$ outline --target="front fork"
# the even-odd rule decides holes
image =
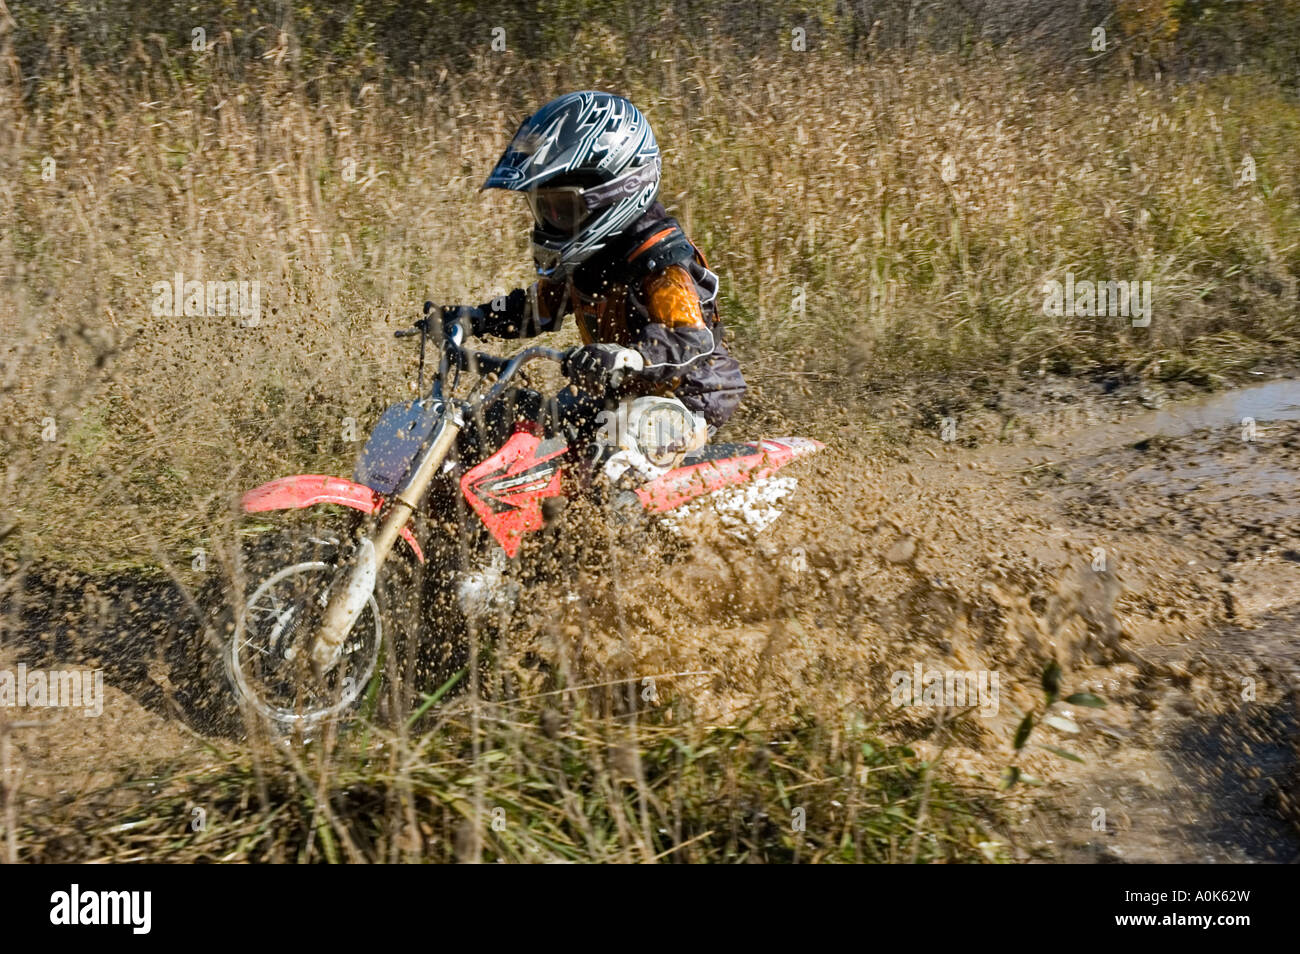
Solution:
[[[340,585],[333,588],[310,652],[311,663],[318,676],[330,670],[338,660],[345,640],[373,593],[380,570],[391,551],[400,533],[424,498],[432,481],[465,425],[460,410],[448,405],[432,441],[404,485],[391,499],[387,513],[374,536],[362,539]]]

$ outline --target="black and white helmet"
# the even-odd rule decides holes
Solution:
[[[659,191],[661,162],[658,144],[646,118],[626,98],[606,93],[587,91],[567,94],[553,100],[524,121],[482,188],[497,188],[526,193],[535,223],[532,243],[538,275],[553,279],[566,279],[577,266],[605,247],[650,207]]]

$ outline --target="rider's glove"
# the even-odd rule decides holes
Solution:
[[[611,388],[617,387],[622,380],[627,361],[619,361],[625,349],[613,344],[594,343],[586,345],[571,352],[562,365],[562,373],[579,389],[595,395],[603,395]]]
[[[445,329],[448,323],[458,318],[460,326],[465,332],[467,336],[476,337],[482,337],[484,314],[482,307],[463,305],[447,305],[440,308],[441,320]]]

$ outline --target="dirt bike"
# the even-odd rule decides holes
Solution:
[[[817,441],[797,437],[708,445],[705,424],[676,399],[649,396],[627,399],[601,414],[601,433],[578,463],[563,427],[550,434],[534,414],[507,422],[503,443],[483,423],[488,412],[535,392],[514,385],[519,370],[539,359],[563,364],[571,352],[534,345],[505,358],[467,349],[461,320],[441,321],[429,302],[424,317],[395,337],[420,336],[420,398],[392,405],[375,423],[350,478],[305,473],[279,478],[247,492],[240,503],[247,514],[342,506],[360,517],[351,534],[313,528],[290,548],[263,547],[244,588],[223,653],[225,672],[238,700],[281,730],[307,729],[355,709],[380,676],[382,649],[398,615],[385,610],[395,563],[408,581],[423,575],[452,597],[437,612],[406,615],[407,638],[418,643],[448,639],[432,630],[449,623],[449,605],[465,617],[495,609],[512,596],[508,575],[528,537],[546,526],[548,506],[591,486],[568,478],[575,469],[602,477],[610,512],[673,516],[709,504],[742,530],[758,531],[781,512],[774,505],[795,487],[795,478],[772,476],[790,462],[824,447]],[[627,348],[619,352],[610,383],[640,368],[640,353]],[[439,360],[430,391],[424,392],[425,351],[430,337],[438,338]]]

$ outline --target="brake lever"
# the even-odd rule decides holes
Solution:
[[[401,329],[394,332],[394,338],[400,338],[411,337],[420,334],[429,334],[428,318],[423,318],[416,321],[411,329]]]
[[[414,321],[412,329],[400,329],[394,332],[394,337],[398,339],[420,335],[420,342],[417,389],[419,393],[423,393],[423,382],[427,340],[430,332],[429,318],[434,306],[427,300],[424,304],[424,317]]]

